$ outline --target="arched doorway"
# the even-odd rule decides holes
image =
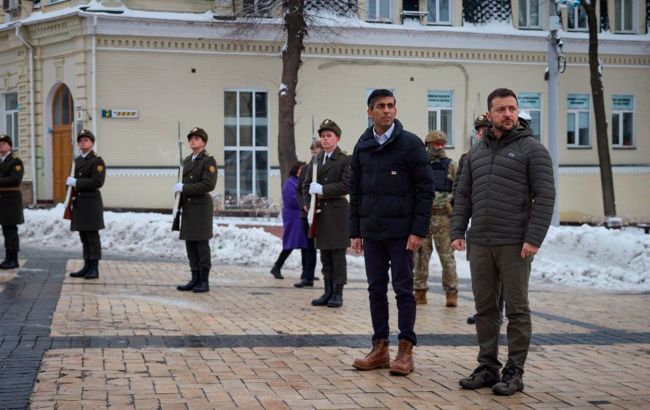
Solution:
[[[52,147],[53,169],[53,198],[54,202],[64,202],[66,194],[66,187],[65,182],[70,172],[73,156],[73,100],[69,89],[65,84],[61,84],[55,92],[53,97],[52,106]]]

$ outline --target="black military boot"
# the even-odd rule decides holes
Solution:
[[[15,269],[19,267],[17,255],[17,252],[14,252],[6,251],[6,255],[5,260],[1,263],[0,264],[0,269]]]
[[[199,280],[199,271],[193,270],[191,272],[192,276],[191,280],[186,284],[177,286],[177,290],[180,291],[189,291],[193,290],[196,285],[198,284]]]
[[[324,292],[319,298],[312,300],[311,304],[314,306],[323,306],[327,305],[328,302],[332,296],[333,292],[333,284],[330,280],[325,280],[324,283]]]
[[[89,260],[85,259],[84,262],[82,269],[76,272],[72,272],[69,276],[74,278],[78,278],[85,277],[86,274],[89,268]]]
[[[284,279],[284,278],[281,273],[281,265],[280,265],[276,262],[272,268],[270,272],[274,277],[276,279]]]
[[[205,270],[202,270],[199,274],[199,279],[198,284],[191,290],[195,293],[200,293],[209,292],[209,269]]]
[[[342,284],[337,284],[335,285],[334,286],[333,293],[331,297],[327,303],[327,306],[333,308],[337,308],[342,306],[343,302],[342,294],[344,285]]]
[[[89,267],[84,277],[84,279],[96,279],[99,277],[99,273],[98,266],[99,260],[89,260],[88,263],[89,263]]]

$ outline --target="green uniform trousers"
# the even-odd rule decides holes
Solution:
[[[514,245],[486,247],[472,243],[469,257],[473,292],[475,300],[476,316],[476,328],[479,346],[478,362],[482,365],[488,365],[496,369],[500,368],[501,364],[498,359],[498,345],[501,323],[498,304],[502,284],[504,296],[506,316],[508,320],[507,329],[508,353],[508,360],[521,371],[523,371],[530,344],[532,329],[528,296],[528,289],[531,265],[533,257],[521,258],[520,253],[523,245]]]

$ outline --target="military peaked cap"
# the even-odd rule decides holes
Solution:
[[[329,119],[325,119],[320,125],[318,130],[319,136],[322,131],[328,130],[334,132],[337,136],[341,137],[341,130],[339,126],[333,121]]]
[[[13,146],[12,138],[5,134],[0,134],[0,142],[5,142],[9,144],[11,146]]]
[[[481,127],[487,127],[491,126],[491,123],[484,114],[481,114],[475,119],[474,124],[474,128],[475,130]]]
[[[78,133],[77,138],[77,143],[82,137],[86,137],[89,138],[94,144],[95,142],[95,138],[94,134],[90,131],[86,129],[83,129]]]
[[[207,144],[208,140],[208,135],[205,130],[199,127],[193,127],[189,132],[187,136],[188,142],[192,136],[196,136],[200,138]]]

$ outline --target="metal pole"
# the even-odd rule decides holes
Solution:
[[[558,141],[559,133],[559,61],[557,32],[561,26],[560,19],[557,13],[555,1],[550,0],[549,2],[549,33],[548,54],[547,58],[548,62],[548,147],[553,165],[553,172],[555,184],[556,196],[551,224],[553,226],[559,226],[559,174]]]

